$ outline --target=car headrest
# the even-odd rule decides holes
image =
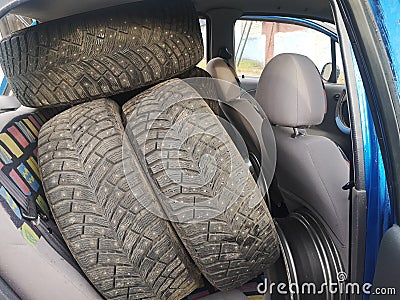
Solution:
[[[240,89],[237,76],[235,70],[231,67],[228,64],[224,59],[218,57],[209,61],[206,67],[207,72],[214,78],[220,80],[217,85],[218,96],[223,100],[229,100],[238,98],[240,95]],[[222,82],[225,81],[226,83]]]
[[[269,119],[272,124],[288,127],[298,128],[321,124],[323,120],[326,108],[325,96],[325,92],[321,78],[318,69],[310,59],[304,56],[296,54],[280,54],[272,59],[265,68],[262,74],[257,88],[256,99],[264,110]]]

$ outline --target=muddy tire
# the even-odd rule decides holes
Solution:
[[[157,194],[165,216],[172,221],[176,231],[194,261],[211,284],[221,290],[229,290],[240,286],[260,274],[276,261],[279,255],[278,237],[271,217],[263,198],[238,151],[220,122],[205,102],[191,86],[178,79],[174,79],[156,86],[135,97],[123,106],[123,112],[126,124],[126,137],[133,146],[141,164],[148,173],[149,180]]]
[[[82,102],[109,96],[151,85],[179,75],[192,68],[203,58],[203,44],[197,14],[191,2],[183,0],[162,1],[148,0],[99,10],[48,22],[16,32],[0,42],[0,63],[16,96],[23,105],[33,107],[52,106]]]
[[[108,299],[180,299],[189,294],[199,286],[200,273],[190,259],[168,221],[162,220],[142,206],[136,198],[137,194],[144,195],[151,201],[154,197],[153,193],[134,157],[124,157],[138,168],[131,168],[131,173],[125,174],[123,170],[122,141],[123,131],[118,104],[110,100],[99,100],[76,106],[58,115],[43,126],[39,138],[39,161],[45,192],[56,222],[71,252],[82,269],[89,279],[103,296]],[[128,176],[135,186],[132,190],[127,183]]]

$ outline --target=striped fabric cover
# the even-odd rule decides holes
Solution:
[[[3,129],[0,134],[0,168],[19,188],[26,196],[30,195],[36,201],[41,212],[48,217],[50,213],[45,197],[40,178],[37,161],[37,143],[39,130],[44,123],[56,114],[60,110],[50,109],[19,116],[10,121]],[[29,245],[33,246],[40,239],[40,234],[36,228],[29,222],[27,222],[22,218],[20,209],[14,200],[4,187],[0,183],[0,203],[9,215],[12,221],[20,232]]]

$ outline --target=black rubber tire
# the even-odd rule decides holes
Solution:
[[[205,99],[207,103],[216,115],[219,116],[221,113],[216,87],[208,72],[198,67],[194,67],[188,71],[175,77],[181,79],[188,79],[190,83],[194,83],[196,88],[201,94]],[[157,84],[151,85],[153,86],[146,87],[125,93],[112,96],[109,98],[115,101],[120,105],[124,105],[127,101],[131,99],[137,95],[156,85]],[[194,80],[194,78],[208,78],[211,80]]]
[[[123,112],[126,122],[126,135],[133,146],[144,169],[148,171],[149,181],[158,195],[158,199],[163,207],[165,215],[172,221],[176,231],[187,250],[203,274],[213,286],[221,290],[229,290],[240,286],[260,274],[276,261],[279,255],[278,236],[268,209],[257,187],[237,149],[220,122],[202,98],[193,98],[193,88],[179,79],[174,79],[156,86],[137,96],[123,106]],[[211,179],[206,178],[201,166],[201,157],[206,154],[216,158],[215,172]],[[215,205],[221,205],[221,213],[217,213],[211,219],[193,220],[191,216],[215,214]],[[190,187],[190,173],[198,180],[209,183],[199,189]],[[243,186],[236,201],[228,208],[229,198],[237,193],[236,186]],[[218,198],[214,204],[208,203],[207,208],[196,206],[207,202],[215,196]],[[196,121],[184,121],[186,116],[193,116],[197,114],[202,118]],[[185,175],[169,176],[169,172],[175,172],[182,169]],[[190,138],[186,137],[197,130],[200,133]],[[228,163],[220,161],[224,159],[231,162],[233,167],[229,169]],[[169,132],[174,132],[175,138],[168,138]],[[176,143],[182,143],[183,147],[176,147]],[[178,123],[180,130],[174,128]]]
[[[16,96],[23,105],[33,107],[63,105],[97,99],[151,85],[179,75],[192,68],[203,58],[202,38],[196,10],[190,1],[182,0],[161,1],[155,0],[146,0],[90,12],[48,22],[16,32],[0,42],[0,62]]]
[[[193,86],[194,89],[199,92],[199,93],[203,98],[214,113],[215,115],[220,116],[221,112],[220,106],[219,104],[217,90],[214,81],[210,78],[212,78],[210,74],[206,71],[198,67],[192,69],[177,77],[178,78],[183,80],[188,79],[186,82]],[[195,79],[199,78],[200,80]]]
[[[122,142],[123,130],[118,104],[110,100],[100,100],[76,106],[56,116],[43,126],[39,138],[39,161],[45,192],[56,222],[69,248],[80,266],[89,279],[106,299],[181,299],[200,286],[200,273],[190,259],[168,221],[162,220],[142,206],[135,197],[136,193],[144,193],[150,200],[155,197],[149,185],[143,176],[143,172],[133,156],[125,158],[138,167],[129,174],[125,174],[123,168]],[[135,190],[131,190],[127,182],[126,175],[135,180]]]

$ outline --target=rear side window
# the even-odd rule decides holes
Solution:
[[[207,20],[204,18],[200,18],[199,20],[201,31],[202,36],[203,40],[204,50],[204,56],[202,60],[198,63],[197,67],[201,68],[205,70],[207,62]]]
[[[235,58],[237,71],[239,76],[256,77],[260,76],[266,64],[275,56],[282,53],[295,53],[304,55],[310,58],[321,72],[326,64],[332,63],[331,41],[330,37],[316,30],[301,26],[292,24],[264,21],[260,21],[238,20],[235,25]],[[340,55],[337,55],[337,64],[342,70]]]

